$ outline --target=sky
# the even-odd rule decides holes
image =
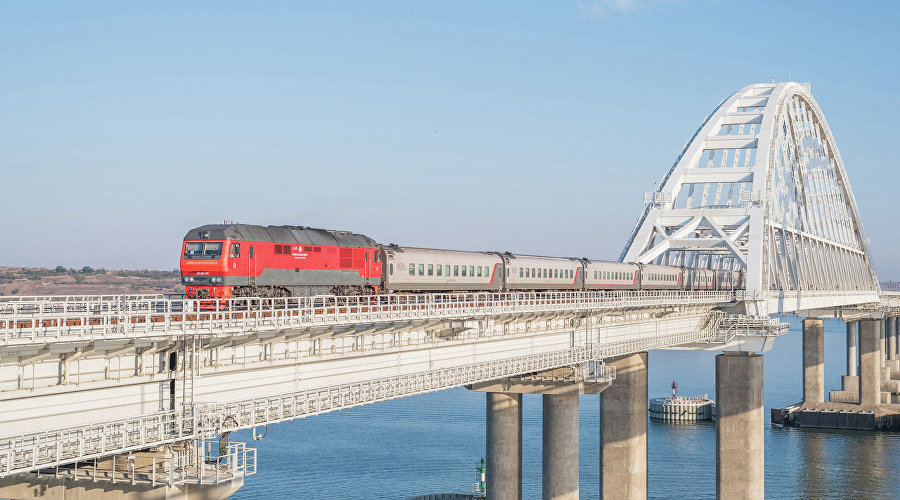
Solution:
[[[732,2],[716,0],[579,0],[571,1],[418,2],[200,2],[7,2],[0,6],[0,206],[3,215],[0,265],[170,269],[177,267],[182,237],[190,228],[227,219],[246,223],[303,225],[356,231],[384,243],[617,259],[642,207],[642,193],[653,190],[704,117],[726,96],[748,84],[775,80],[808,82],[833,132],[858,203],[879,279],[900,279],[900,237],[894,227],[899,176],[892,124],[900,112],[898,2]]]

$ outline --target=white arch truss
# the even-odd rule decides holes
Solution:
[[[878,280],[869,258],[868,244],[841,157],[824,116],[806,85],[791,82],[749,85],[723,101],[701,125],[655,192],[645,195],[645,208],[622,254],[622,261],[746,271],[747,292],[806,291],[879,292]]]

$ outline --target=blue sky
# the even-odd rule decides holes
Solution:
[[[893,209],[899,182],[893,122],[898,113],[898,7],[896,3],[669,1],[564,2],[34,2],[5,3],[0,11],[0,196],[5,242],[0,248],[0,265],[16,265],[163,269],[176,267],[182,235],[193,226],[229,219],[250,223],[307,225],[360,231],[382,242],[449,248],[486,249],[616,259],[640,211],[643,192],[652,190],[700,122],[721,99],[747,84],[775,79],[808,81],[836,137],[869,235],[880,279],[900,279],[900,253]]]

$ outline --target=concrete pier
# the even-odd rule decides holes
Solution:
[[[881,339],[883,320],[864,319],[859,322],[859,350],[860,354],[859,373],[859,404],[880,404],[881,373],[881,361],[883,341]]]
[[[545,394],[543,397],[542,474],[542,499],[547,500],[577,500],[579,496],[579,394]]]
[[[716,439],[716,496],[721,499],[743,498],[762,499],[764,495],[764,459],[763,356],[745,352],[727,352],[716,357],[717,432]]]
[[[887,324],[886,331],[888,349],[886,359],[890,361],[898,359],[896,354],[897,348],[897,338],[896,333],[897,317],[889,317],[885,319]]]
[[[803,320],[803,335],[802,339],[803,351],[803,402],[814,403],[823,402],[825,394],[824,361],[824,320],[811,318]]]
[[[486,455],[487,496],[494,500],[521,500],[522,496],[521,466],[522,454],[522,394],[489,392],[486,395]]]
[[[898,356],[897,360],[898,359],[900,359],[900,319],[899,319],[895,322],[895,326],[894,335],[897,339],[897,347],[895,352]]]
[[[857,368],[857,332],[858,322],[852,321],[846,322],[846,358],[847,376],[854,376],[858,375]]]
[[[616,358],[608,363],[616,368],[616,379],[612,386],[605,390],[600,397],[600,483],[601,498],[614,499],[645,499],[647,495],[647,431],[648,419],[647,352]]]

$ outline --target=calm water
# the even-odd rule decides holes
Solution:
[[[250,477],[234,498],[358,498],[403,499],[419,494],[470,490],[475,478],[475,465],[484,454],[484,394],[457,389],[363,407],[272,426],[264,439],[253,444],[259,450],[259,474]],[[900,434],[868,433],[857,431],[812,431],[766,426],[766,496],[770,498],[900,498]],[[672,425],[649,422],[649,494],[651,498],[713,498],[715,482],[715,424]],[[671,380],[678,380],[681,395],[714,394],[714,353],[659,351],[650,353],[650,397],[669,395]],[[796,403],[801,397],[801,340],[799,320],[788,318],[792,323],[791,333],[777,340],[772,351],[765,354],[765,396],[767,421],[770,408]],[[541,396],[527,394],[524,399],[523,487],[525,499],[541,498]],[[581,397],[580,485],[582,498],[598,498],[598,396]],[[826,320],[826,388],[837,389],[844,369],[844,323]],[[235,433],[233,440],[250,441],[248,432]]]

